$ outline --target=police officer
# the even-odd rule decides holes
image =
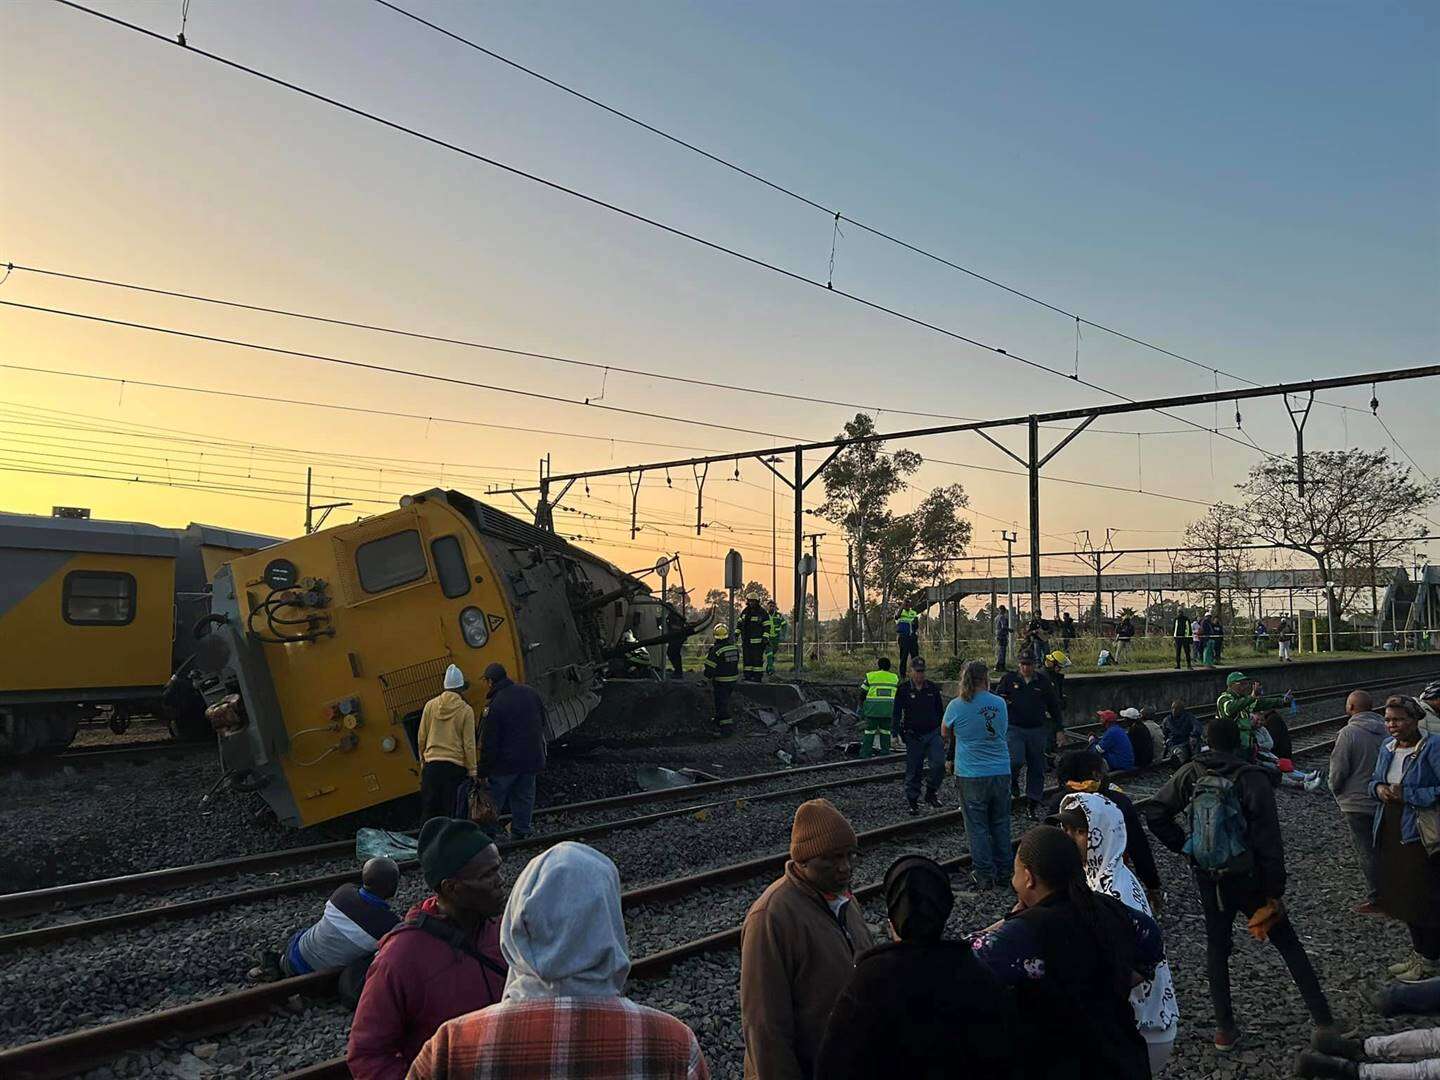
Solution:
[[[888,657],[881,656],[877,661],[877,669],[867,673],[861,686],[865,693],[865,699],[862,705],[862,716],[864,723],[861,743],[860,756],[864,758],[873,756],[878,738],[880,753],[891,753],[891,727],[896,692],[899,682],[898,675],[891,670]]]
[[[728,628],[722,623],[714,628],[713,635],[714,641],[705,658],[703,670],[704,676],[711,681],[717,725],[723,734],[734,729],[729,710],[730,697],[739,678],[739,651],[736,645],[730,641]]]
[[[747,602],[738,621],[737,630],[740,638],[742,654],[742,668],[745,681],[761,682],[764,670],[764,657],[768,617],[757,599],[752,596]]]
[[[899,661],[897,678],[906,673],[908,660],[919,655],[918,642],[918,629],[919,613],[907,605],[897,616],[896,627]]]
[[[787,624],[785,617],[778,611],[776,603],[771,600],[766,623],[765,665],[765,675],[770,676],[775,675],[777,654],[786,634]]]

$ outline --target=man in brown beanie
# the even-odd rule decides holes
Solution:
[[[856,956],[874,943],[850,888],[858,840],[848,821],[828,800],[814,799],[798,807],[792,827],[790,857],[783,876],[767,888],[748,911],[742,931],[740,993],[745,1053],[744,1080],[810,1080],[830,1011],[852,976]]]

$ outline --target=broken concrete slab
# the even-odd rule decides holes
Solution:
[[[824,739],[818,733],[801,734],[797,732],[792,740],[791,755],[795,763],[803,765],[816,764],[825,761],[828,755],[828,748]]]
[[[806,731],[821,727],[828,727],[835,723],[835,713],[828,702],[823,700],[806,703],[784,714],[784,723],[791,728]]]
[[[776,731],[785,728],[785,722],[775,710],[761,708],[755,711],[755,718],[769,730]]]
[[[806,698],[797,685],[782,683],[758,683],[741,681],[735,685],[734,699],[745,699],[758,707],[772,709],[782,714],[803,704]]]

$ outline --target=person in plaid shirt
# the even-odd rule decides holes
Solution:
[[[622,994],[630,966],[617,869],[609,858],[587,845],[563,841],[532,859],[515,881],[501,924],[501,948],[510,970],[501,1003],[446,1021],[422,1049],[409,1071],[409,1080],[472,1077],[476,1080],[540,1080],[585,1077],[589,1080],[709,1080],[709,1070],[694,1033],[683,1022],[663,1012],[633,1003]]]

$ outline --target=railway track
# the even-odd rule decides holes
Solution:
[[[203,751],[214,753],[214,745],[208,742],[184,742],[171,739],[162,739],[109,746],[96,746],[88,745],[69,748],[57,754],[0,759],[0,769],[13,773],[36,775],[55,772],[65,768],[92,768],[112,766],[124,763],[142,763],[169,758],[177,758]]]
[[[334,991],[335,973],[318,973],[221,995],[0,1051],[0,1075],[27,1078],[63,1076],[90,1068],[127,1051],[147,1047],[163,1039],[192,1038],[232,1028],[265,1014],[294,995],[325,996]],[[628,912],[647,907],[663,908],[694,896],[754,879],[772,877],[783,867],[788,853],[780,851],[627,891],[621,898]],[[740,935],[740,926],[734,923],[706,934],[657,949],[635,961],[631,974],[640,979],[661,977],[682,960],[737,947]],[[958,809],[906,820],[860,833],[862,847],[870,852],[943,828],[959,829],[963,818]],[[1291,728],[1297,741],[1307,735],[1321,737],[1295,749],[1296,756],[1328,749],[1335,741],[1321,730],[1342,724],[1344,717],[1332,717]],[[341,1059],[331,1059],[291,1075],[308,1079],[349,1076]],[[877,895],[881,885],[876,881],[855,890],[861,901]],[[968,867],[968,855],[963,854],[943,861],[947,869],[958,870]],[[1159,774],[1163,768],[1154,766],[1126,775]],[[787,789],[786,796],[796,795],[799,789]],[[558,839],[554,834],[544,838],[545,843]],[[1146,793],[1130,787],[1134,796]]]

